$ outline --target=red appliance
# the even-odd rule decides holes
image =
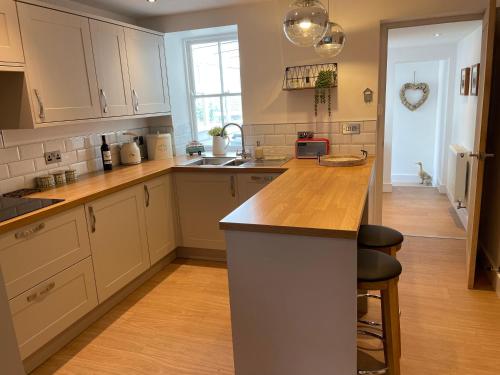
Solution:
[[[328,155],[330,150],[330,144],[328,139],[324,138],[299,138],[296,142],[296,158],[301,159],[313,159],[323,155]]]

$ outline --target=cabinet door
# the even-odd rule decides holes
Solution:
[[[126,285],[149,268],[150,263],[147,245],[146,231],[144,219],[144,204],[141,184],[133,187],[94,201],[87,205],[87,220],[89,229],[91,249],[99,301],[102,302]]]
[[[91,35],[99,90],[101,109],[101,116],[106,117],[132,115],[133,113],[129,74],[126,53],[124,28],[110,23],[94,20],[90,20]]]
[[[12,298],[74,264],[90,255],[90,251],[84,207],[80,206],[11,232],[0,237],[0,264],[2,268],[8,296]]]
[[[281,174],[277,173],[262,173],[250,174],[242,173],[237,175],[238,191],[239,203],[240,205],[253,196],[270,183]]]
[[[147,236],[149,252],[152,265],[174,250],[176,246],[175,235],[175,215],[173,201],[173,192],[170,175],[166,175],[144,183],[144,187]]]
[[[33,288],[18,296],[10,301],[11,313],[21,356],[24,359],[48,342],[83,316],[97,306],[97,298],[91,261],[89,257],[50,278]]]
[[[162,113],[169,112],[170,108],[166,70],[166,58],[165,53],[164,40],[161,36],[133,29],[125,28],[126,43],[134,110],[135,114]]]
[[[215,249],[226,249],[224,234],[219,228],[219,221],[237,207],[237,200],[236,179],[235,175],[208,173],[177,173],[175,177],[183,247],[189,247]]]
[[[16,4],[14,0],[0,0],[0,65],[5,62],[8,63],[23,63],[24,61],[23,51],[20,34],[16,8]]]
[[[18,3],[19,16],[27,64],[28,79],[34,114],[37,123],[96,118],[100,118],[100,109],[96,76],[91,43],[89,22],[87,18],[22,3]]]

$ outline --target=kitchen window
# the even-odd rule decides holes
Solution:
[[[186,53],[189,76],[189,84],[191,117],[193,126],[193,132],[198,140],[207,146],[211,147],[211,137],[207,134],[211,128],[233,122],[240,124],[243,122],[242,111],[240,72],[239,45],[237,34],[226,35],[186,41]],[[227,128],[231,141],[230,147],[239,147],[242,141],[236,127]]]

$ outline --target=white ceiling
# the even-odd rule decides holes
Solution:
[[[78,0],[78,2],[88,5],[118,13],[134,17],[143,17],[163,15],[180,13],[224,7],[234,5],[260,2],[269,0],[158,0],[154,3],[150,3],[145,0]]]
[[[395,29],[389,30],[389,48],[396,48],[446,44],[452,44],[456,43],[475,30],[482,25],[482,21],[468,21],[466,22],[460,22],[432,25]],[[438,37],[434,36],[439,33]]]

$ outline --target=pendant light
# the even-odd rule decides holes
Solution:
[[[288,12],[286,13],[283,25],[284,32],[289,41],[298,46],[303,47],[310,47],[319,42],[327,30],[328,22],[328,13],[321,2],[317,0],[295,0],[290,3]]]
[[[319,56],[327,58],[336,56],[340,54],[344,47],[346,40],[346,36],[343,28],[339,25],[333,22],[329,21],[326,32],[322,38],[314,47],[316,52]],[[330,12],[330,1],[328,1],[328,12]]]

